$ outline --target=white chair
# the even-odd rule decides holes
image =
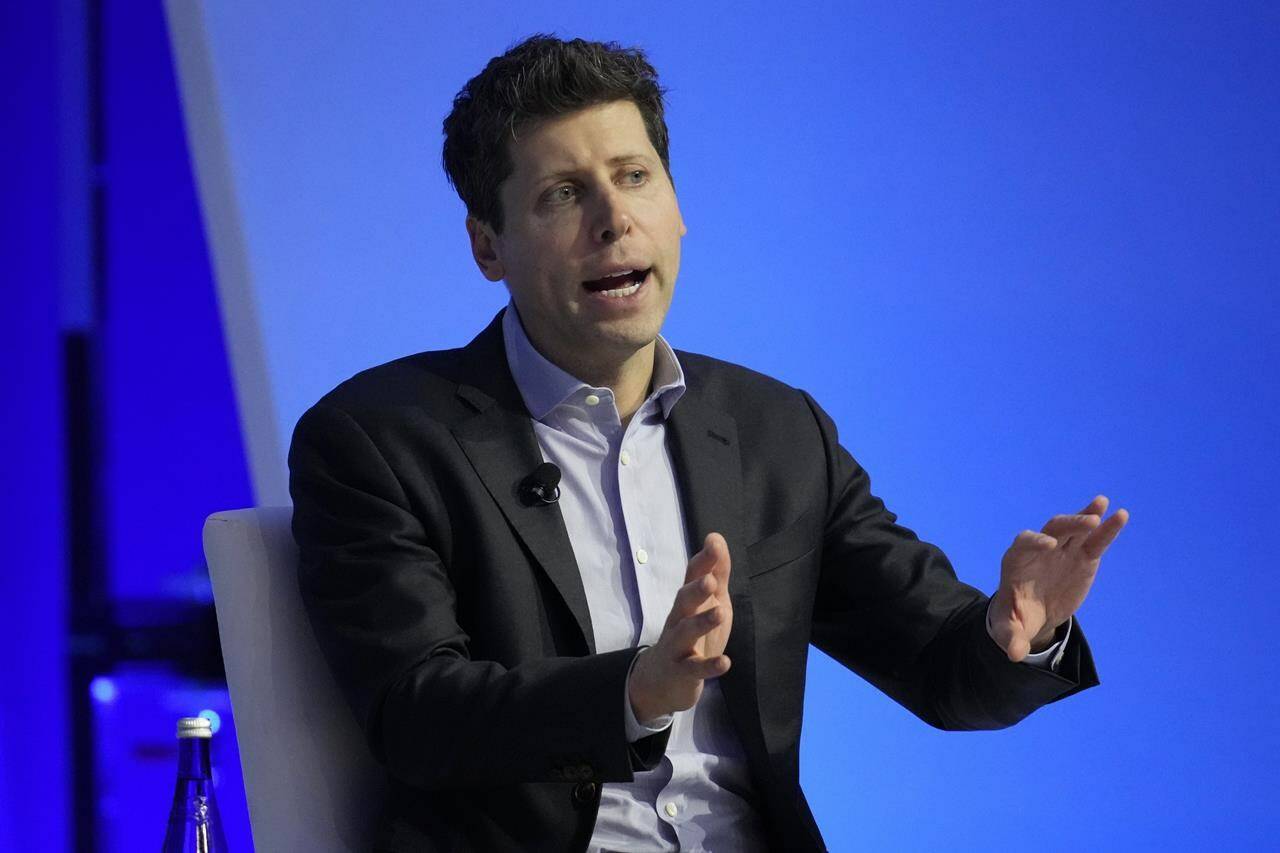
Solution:
[[[214,513],[205,522],[202,541],[212,580],[220,636],[237,733],[255,848],[262,851],[308,851],[312,853],[364,853],[372,848],[372,831],[384,788],[384,773],[369,753],[354,714],[338,690],[317,643],[303,607],[297,583],[297,550],[290,532],[290,507],[270,507]]]

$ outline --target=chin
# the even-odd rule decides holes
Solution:
[[[621,352],[634,352],[654,342],[661,330],[662,319],[655,320],[649,319],[630,319],[626,321],[609,324],[597,329],[597,340],[604,345]]]

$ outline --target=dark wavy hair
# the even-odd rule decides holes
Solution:
[[[500,233],[504,224],[498,189],[513,171],[507,143],[538,122],[604,103],[628,99],[637,105],[652,144],[670,176],[668,133],[664,118],[664,90],[658,84],[657,73],[639,48],[623,48],[615,42],[602,43],[576,39],[565,41],[550,35],[536,34],[518,43],[501,55],[490,60],[481,73],[469,80],[456,96],[450,113],[444,120],[443,166],[450,181],[471,214]]]

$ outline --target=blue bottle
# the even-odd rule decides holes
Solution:
[[[210,756],[211,725],[209,720],[199,717],[179,718],[177,730],[179,748],[177,780],[162,853],[225,853],[227,848],[213,790]]]

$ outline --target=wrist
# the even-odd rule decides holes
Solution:
[[[1039,653],[1045,651],[1055,643],[1062,627],[1061,625],[1050,628],[1048,626],[1038,634],[1030,643],[1030,653]]]
[[[662,713],[651,706],[651,702],[647,701],[648,691],[644,689],[644,674],[645,664],[644,657],[649,647],[644,647],[638,653],[631,668],[628,679],[627,694],[631,709],[636,720],[641,723],[661,717]]]

